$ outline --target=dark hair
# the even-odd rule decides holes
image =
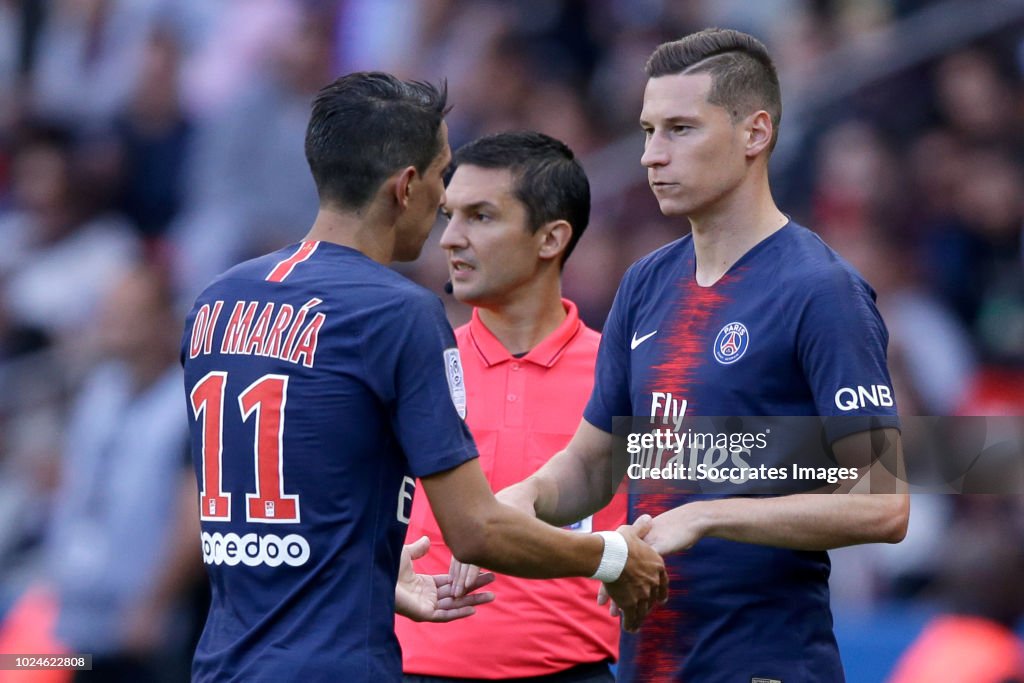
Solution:
[[[415,81],[406,82],[384,72],[356,72],[342,77],[320,90],[314,100],[305,141],[305,154],[317,187],[321,203],[333,203],[354,211],[366,205],[383,182],[396,171],[411,164],[422,174],[441,150],[440,125],[447,110],[447,87],[444,83],[440,89],[428,83]]]
[[[727,109],[734,121],[760,109],[767,111],[771,118],[773,130],[769,153],[773,150],[777,141],[782,111],[780,86],[775,66],[763,43],[750,35],[730,29],[710,28],[661,45],[651,54],[645,66],[646,75],[651,78],[668,75],[710,73],[712,81],[707,102]]]
[[[556,220],[564,220],[569,223],[572,233],[561,261],[563,266],[588,225],[590,212],[590,186],[585,172],[569,147],[560,141],[538,132],[525,131],[504,133],[482,137],[463,146],[454,155],[453,168],[466,164],[491,169],[509,169],[514,179],[513,195],[526,207],[530,231],[535,232],[544,224]]]

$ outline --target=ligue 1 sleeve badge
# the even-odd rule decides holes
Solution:
[[[460,417],[465,420],[466,414],[467,398],[465,385],[463,379],[463,373],[460,356],[459,352],[457,348],[449,348],[444,351],[444,359],[447,379],[450,392],[453,403]]]
[[[734,363],[744,355],[749,345],[749,336],[748,331],[744,324],[739,322],[732,322],[725,325],[717,335],[714,345],[714,354],[717,361],[721,364],[726,365]]]

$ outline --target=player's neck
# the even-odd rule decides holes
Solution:
[[[745,188],[741,187],[707,210],[689,217],[691,225],[695,252],[697,285],[710,287],[723,277],[736,262],[753,247],[786,224],[789,220],[775,205],[765,178],[764,182]]]
[[[522,354],[530,351],[556,330],[566,317],[566,312],[561,301],[560,280],[556,279],[553,284],[539,282],[531,291],[518,293],[501,302],[485,307],[481,306],[477,308],[481,321],[506,349],[512,355]]]
[[[313,225],[304,239],[329,242],[357,250],[375,261],[386,265],[391,262],[394,249],[394,228],[386,226],[386,221],[378,220],[372,211],[364,213],[348,212],[321,206]]]

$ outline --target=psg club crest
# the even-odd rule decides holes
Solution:
[[[723,327],[718,334],[714,344],[714,354],[717,361],[724,365],[732,364],[741,358],[747,350],[749,343],[749,336],[748,331],[744,324],[739,322],[731,322]]]

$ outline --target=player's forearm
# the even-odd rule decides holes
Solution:
[[[612,498],[613,488],[610,465],[588,466],[585,461],[567,448],[557,454],[522,484],[534,494],[534,511],[539,518],[557,526],[567,525],[589,516],[606,506]]]
[[[170,552],[147,598],[155,609],[165,609],[174,604],[177,598],[191,583],[200,579],[203,575],[202,555],[195,541],[200,535],[201,530],[199,516],[195,505],[198,497],[198,485],[193,471],[189,468],[181,477],[178,494],[178,507],[173,527],[168,535]]]
[[[701,538],[708,536],[743,542],[802,550],[824,550],[856,544],[876,542],[898,543],[905,535],[909,512],[909,497],[905,494],[800,494],[773,498],[734,498],[695,502],[664,513],[655,519],[655,547],[664,554],[685,549]]]
[[[613,494],[613,482],[612,435],[594,426],[584,419],[580,423],[572,439],[565,449],[552,457],[535,473],[522,482],[502,491],[498,499],[525,511],[531,511],[540,518],[559,526],[572,523],[587,517],[607,505]]]
[[[549,578],[561,576],[591,576],[599,565],[604,547],[602,538],[558,529],[542,522],[527,512],[529,506],[521,499],[515,507],[496,500],[476,460],[471,460],[450,470],[422,478],[421,481],[446,543],[458,560],[505,573],[533,578]]]
[[[553,527],[507,506],[495,503],[493,510],[478,516],[471,528],[460,529],[457,533],[458,538],[446,539],[457,559],[502,573],[529,578],[553,578],[571,576],[591,576],[599,565],[604,545],[602,539],[595,535],[570,532]]]

